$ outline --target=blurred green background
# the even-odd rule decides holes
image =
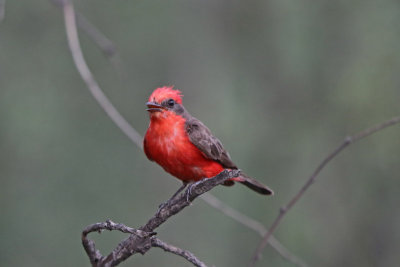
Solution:
[[[162,0],[130,1],[87,0],[75,2],[75,7],[116,44],[122,66],[116,70],[87,35],[80,31],[82,47],[88,63],[102,88],[119,110],[140,133],[144,134],[149,121],[144,104],[154,88],[164,85],[174,85],[184,93],[184,105],[195,116],[203,121],[222,141],[239,167],[275,190],[275,197],[266,199],[241,186],[215,188],[212,193],[229,205],[269,226],[281,207],[294,195],[320,161],[347,136],[400,113],[400,2],[393,0],[367,1],[209,0]],[[0,25],[0,237],[0,266],[90,266],[80,242],[81,231],[86,225],[108,219],[135,227],[142,225],[177,188],[180,183],[147,159],[109,119],[91,96],[76,70],[67,45],[61,10],[48,1],[6,1],[5,18]],[[349,147],[324,169],[317,181],[283,221],[275,235],[288,249],[312,266],[397,266],[400,261],[400,178],[400,126],[394,126]],[[198,200],[193,205],[158,228],[160,239],[191,251],[210,266],[245,266],[260,240],[260,236]],[[120,266],[191,266],[184,259],[153,248],[145,256],[135,255]],[[105,255],[126,235],[114,232],[91,235]],[[266,247],[259,266],[294,266],[277,254],[271,247]]]

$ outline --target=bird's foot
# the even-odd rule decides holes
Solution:
[[[161,210],[167,206],[169,206],[171,203],[179,194],[187,185],[187,182],[183,182],[182,186],[176,191],[170,199],[165,202],[161,203],[159,206],[157,213],[157,215],[159,214]]]
[[[160,204],[158,207],[159,210],[167,206],[170,202],[170,200],[166,201]]]
[[[201,183],[205,180],[209,178],[205,178],[196,182],[190,183],[187,190],[186,191],[186,200],[187,202],[191,202],[190,199],[191,194],[192,196],[192,191],[194,187]]]
[[[160,204],[156,213],[158,216],[159,214],[161,211],[161,210],[165,208],[165,207],[170,205],[171,199],[167,201]]]

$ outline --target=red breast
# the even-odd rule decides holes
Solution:
[[[185,130],[185,118],[172,112],[162,112],[161,117],[151,116],[150,124],[144,139],[144,150],[148,158],[156,162],[164,168],[164,170],[183,181],[197,181],[205,177],[209,178],[214,176],[221,172],[224,168],[217,162],[206,158],[200,150],[196,146],[192,144]]]

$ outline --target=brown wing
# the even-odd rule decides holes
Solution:
[[[186,125],[186,131],[189,137],[191,142],[199,149],[200,149],[207,158],[212,159],[218,162],[225,168],[237,169],[237,167],[232,161],[228,152],[224,148],[222,144],[219,139],[212,135],[211,131],[200,121],[195,118],[191,117],[187,118]]]
[[[212,159],[218,162],[225,168],[237,169],[237,167],[232,161],[230,157],[228,152],[224,149],[221,142],[216,137],[212,135],[211,131],[200,121],[195,118],[191,117],[187,114],[185,114],[186,120],[186,131],[191,141],[207,158]],[[242,179],[239,182],[243,184],[253,190],[261,194],[266,195],[271,195],[274,193],[271,189],[255,180],[242,173],[240,177],[238,177]],[[228,180],[223,184],[229,186],[234,184],[233,180]]]

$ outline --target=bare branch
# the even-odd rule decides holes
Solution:
[[[281,208],[278,215],[267,232],[258,246],[252,259],[250,266],[255,266],[255,263],[259,260],[262,251],[275,230],[278,226],[280,222],[285,215],[298,201],[304,194],[307,190],[314,182],[317,176],[324,167],[336,156],[343,150],[350,145],[374,133],[396,124],[400,122],[400,116],[391,119],[382,123],[372,127],[364,130],[352,136],[346,137],[342,144],[341,144],[320,163],[306,182],[303,186],[293,198],[289,201],[287,205]]]
[[[216,186],[219,185],[228,179],[236,177],[241,174],[239,170],[224,170],[216,176],[212,178],[207,178],[195,183],[190,185],[185,191],[184,193],[175,198],[171,199],[150,219],[146,225],[140,228],[142,230],[148,232],[152,231],[159,226],[169,218],[179,212],[186,207],[195,199],[199,196],[210,190]]]
[[[185,192],[167,201],[145,225],[136,230],[121,224],[116,224],[111,221],[89,225],[82,233],[82,242],[86,252],[93,266],[115,266],[134,254],[139,253],[144,254],[153,246],[161,247],[165,250],[184,257],[197,266],[206,266],[202,262],[197,259],[192,253],[170,246],[168,251],[166,246],[162,247],[163,242],[155,241],[150,237],[156,233],[152,232],[170,217],[176,214],[189,205],[194,199],[227,180],[236,177],[240,174],[240,170],[224,170],[216,176],[212,178],[204,179],[198,182],[191,184]],[[94,231],[100,231],[105,229],[110,230],[118,230],[127,233],[132,233],[129,237],[119,243],[117,247],[107,256],[102,256],[100,252],[95,247],[95,243],[91,240],[87,239],[87,234]]]
[[[173,253],[174,254],[178,255],[186,259],[190,262],[199,267],[207,267],[206,265],[194,256],[191,252],[187,251],[166,243],[157,238],[153,237],[151,240],[152,247],[158,247],[163,249],[164,251]]]
[[[120,231],[124,233],[128,233],[137,235],[142,238],[154,235],[156,233],[150,232],[146,232],[139,230],[134,229],[124,225],[115,223],[110,220],[105,221],[107,222],[97,223],[93,224],[86,227],[82,233],[82,243],[92,265],[95,265],[102,260],[102,256],[100,252],[95,247],[95,243],[87,238],[87,235],[92,232],[97,232],[101,233],[104,230],[110,230],[108,231],[116,230]]]
[[[100,264],[104,258],[99,251],[95,249],[95,245],[93,241],[88,239],[87,235],[92,232],[98,232],[100,233],[104,230],[110,230],[108,231],[116,230],[120,231],[124,233],[129,233],[137,236],[141,238],[146,238],[150,237],[150,241],[151,247],[158,247],[163,249],[164,251],[173,253],[184,258],[196,266],[203,267],[208,267],[202,262],[196,258],[194,254],[186,250],[181,249],[172,245],[168,244],[157,238],[153,236],[157,233],[151,232],[145,232],[140,230],[134,229],[119,223],[115,223],[110,220],[105,221],[107,222],[97,223],[88,226],[82,233],[82,242],[86,252],[90,259],[92,266],[100,266]]]
[[[142,148],[142,138],[134,128],[127,122],[113,105],[103,92],[92,74],[84,58],[80,45],[76,25],[74,8],[70,0],[64,0],[62,5],[67,36],[69,45],[76,68],[95,99],[111,119],[128,137],[131,141],[135,143],[138,147]]]

